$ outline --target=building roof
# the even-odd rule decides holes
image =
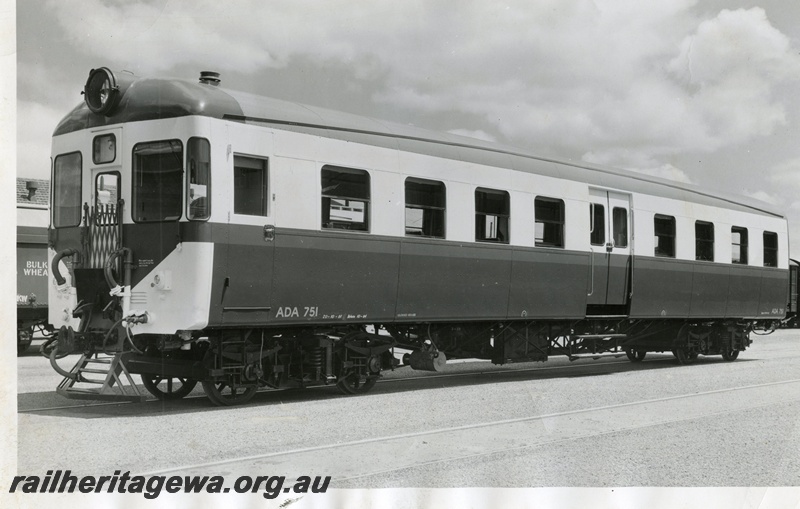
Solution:
[[[49,205],[50,185],[50,181],[46,179],[41,179],[23,178],[17,177],[16,182],[16,203],[19,205],[35,205],[47,207]]]

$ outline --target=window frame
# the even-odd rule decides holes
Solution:
[[[107,164],[113,163],[117,158],[117,150],[118,146],[115,133],[105,133],[103,134],[99,134],[93,138],[92,145],[92,161],[94,165]],[[100,140],[104,138],[110,138],[113,142],[114,149],[113,150],[113,157],[108,160],[99,160],[97,156],[98,152],[97,148]]]
[[[83,172],[83,157],[81,151],[75,151],[57,155],[53,161],[52,178],[53,186],[51,210],[52,208],[52,220],[54,228],[76,227],[81,224],[83,214],[82,212],[83,190],[82,186]],[[57,201],[59,197],[59,191],[63,188],[59,184],[65,182],[59,180],[57,175],[59,159],[64,157],[78,155],[78,164],[77,168],[78,172],[77,185],[77,222],[62,223],[56,220],[63,215],[63,207],[59,207]],[[76,180],[73,176],[68,180]],[[62,214],[58,213],[62,210]]]
[[[131,180],[131,204],[130,211],[132,219],[135,223],[152,223],[179,222],[183,216],[183,197],[184,193],[183,188],[185,161],[185,147],[182,139],[175,138],[170,139],[165,139],[142,141],[135,144],[131,150],[131,172],[130,176]],[[144,145],[154,145],[160,143],[171,143],[176,142],[180,147],[180,154],[181,160],[178,168],[179,172],[177,180],[181,188],[178,194],[178,198],[179,202],[176,207],[177,217],[161,215],[158,219],[140,219],[137,211],[140,189],[136,182],[137,171],[136,166],[137,148]]]
[[[95,215],[106,225],[118,224],[116,221],[110,221],[112,218],[109,214],[109,212],[114,212],[113,219],[118,219],[118,210],[117,206],[119,202],[121,194],[122,179],[120,171],[116,170],[111,170],[109,171],[99,172],[94,175],[93,187],[93,191],[95,195],[94,204]],[[111,208],[105,207],[101,210],[99,199],[99,193],[98,182],[100,178],[111,174],[117,178],[117,188],[116,190],[117,200],[110,202],[104,205],[111,205]]]
[[[337,230],[353,232],[370,233],[372,224],[371,215],[371,173],[365,169],[353,168],[334,165],[325,165],[320,169],[321,225],[321,230]],[[326,192],[326,179],[325,172],[332,172],[343,174],[359,175],[364,177],[364,182],[360,183],[363,187],[364,196],[337,194]],[[360,202],[364,204],[362,221],[331,220],[332,200],[343,200],[346,205],[352,202]],[[360,184],[357,182],[351,182],[351,184]],[[334,189],[341,184],[335,184]]]
[[[415,177],[407,177],[404,182],[405,202],[405,221],[404,228],[405,236],[425,238],[437,238],[442,239],[446,238],[446,218],[447,192],[445,182]],[[440,196],[442,206],[409,202],[409,184],[420,186],[427,186],[431,188],[436,188],[436,194]],[[422,226],[419,234],[409,231],[408,214],[409,210],[423,210]],[[432,232],[425,233],[425,227],[426,223],[425,218],[428,213],[432,219],[430,220]],[[436,219],[438,216],[439,219],[438,224]],[[439,224],[439,228],[435,227]]]
[[[749,235],[747,227],[731,226],[731,263],[739,265],[749,265]],[[739,259],[737,260],[734,256],[734,252],[733,250],[734,246],[738,246],[739,250]],[[739,243],[734,242],[734,234],[736,233],[740,234]]]
[[[611,235],[613,248],[627,249],[630,243],[629,236],[629,209],[626,207],[615,206],[611,208],[611,224],[612,228]],[[624,243],[617,243],[617,225],[618,227],[617,214],[618,210],[624,212],[624,220],[622,224],[624,228],[623,232],[624,236]]]
[[[677,232],[675,216],[661,214],[655,214],[653,223],[654,227],[654,256],[662,258],[676,258]],[[660,238],[671,239],[671,246],[669,246],[668,252],[659,252],[662,243]],[[671,225],[671,231],[659,233],[657,226],[660,220],[663,225]]]
[[[474,194],[475,241],[480,242],[502,244],[510,244],[510,195],[508,191],[481,187],[476,187]],[[493,196],[503,196],[502,210],[499,212],[492,211],[487,209],[483,210],[479,210],[479,195]],[[486,222],[489,217],[496,217],[497,229],[495,237],[489,237],[486,233]]]
[[[595,246],[605,246],[606,242],[606,218],[605,213],[606,207],[603,203],[589,202],[589,223],[590,245]],[[597,213],[599,208],[600,214],[600,221],[598,221]],[[602,238],[598,241],[596,237],[602,234]],[[596,229],[599,223],[600,229]]]
[[[764,231],[762,235],[763,247],[763,267],[777,267],[779,262],[779,238],[778,233],[769,231]],[[774,239],[774,247],[768,245],[767,240],[768,236]],[[771,260],[775,260],[771,263],[767,263]],[[769,259],[768,261],[768,253],[770,253]]]
[[[271,212],[270,201],[270,177],[269,173],[270,163],[269,157],[234,152],[233,157],[233,189],[232,212],[234,215],[254,218],[269,217]],[[243,169],[256,170],[260,171],[262,176],[261,183],[263,192],[261,193],[260,208],[259,213],[253,213],[250,211],[245,211],[237,210],[237,206],[241,206],[244,203],[249,205],[248,201],[242,201],[243,195],[239,195],[239,200],[237,200],[237,169]],[[237,159],[258,162],[251,166],[240,165],[236,166]],[[253,186],[245,186],[246,190]]]
[[[186,149],[185,162],[186,166],[185,171],[185,214],[187,219],[191,221],[208,221],[211,216],[211,185],[212,181],[211,158],[211,147],[210,140],[204,137],[196,137],[191,137],[187,140]],[[192,155],[192,143],[199,140],[205,142],[207,149],[208,164],[206,178],[206,196],[193,199],[191,195],[193,190],[192,185],[198,185],[191,182],[194,170],[190,167],[193,160]],[[205,217],[192,215],[192,203],[205,197],[206,203],[205,207],[206,213]]]
[[[695,220],[695,261],[715,262],[715,226],[713,222],[699,220]],[[710,228],[710,232],[704,232],[706,233],[710,233],[710,239],[701,237],[698,228]],[[710,258],[705,257],[701,257],[701,254],[708,251],[710,248]]]
[[[565,203],[563,199],[544,196],[536,196],[534,199],[534,246],[539,247],[565,248]],[[539,212],[540,206],[555,205],[554,210],[557,209],[558,217],[554,220],[549,218],[545,219],[541,218]],[[553,241],[546,241],[548,229],[548,225],[555,226],[557,240]],[[542,235],[540,240],[537,233],[539,224],[542,224]]]

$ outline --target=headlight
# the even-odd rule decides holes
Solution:
[[[91,70],[84,89],[85,101],[90,110],[95,113],[109,115],[117,104],[120,96],[120,91],[114,74],[106,67]]]

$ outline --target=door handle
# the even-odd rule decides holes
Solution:
[[[275,238],[275,229],[274,225],[265,225],[263,231],[264,239],[266,242],[270,242],[274,240]]]
[[[605,246],[607,254],[608,253],[609,253],[613,250],[614,246],[613,242],[607,242]]]

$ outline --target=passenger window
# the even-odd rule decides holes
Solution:
[[[234,214],[257,216],[268,216],[268,159],[238,155],[234,155]]]
[[[55,158],[53,173],[54,186],[53,191],[53,223],[56,228],[74,226],[78,226],[81,221],[81,191],[82,169],[82,157],[80,151],[68,154],[60,155]]]
[[[732,246],[732,263],[737,264],[748,264],[748,232],[746,228],[738,227],[735,226],[731,228]]]
[[[191,220],[204,220],[209,218],[210,214],[210,145],[208,140],[201,138],[190,138],[187,145],[187,183],[186,187],[188,208],[187,217]]]
[[[628,245],[628,218],[627,209],[619,207],[615,207],[612,214],[613,232],[614,246],[618,248],[626,248]]]
[[[409,235],[440,238],[445,238],[445,217],[446,195],[445,186],[442,182],[411,178],[407,178],[405,184],[405,234]]]
[[[597,245],[601,246],[605,244],[605,206],[595,203],[590,203],[590,243],[593,245]]]
[[[322,192],[322,228],[354,230],[355,231],[369,231],[370,177],[368,171],[329,166],[324,166],[322,170],[321,186]]]
[[[564,247],[564,200],[542,197],[538,197],[534,199],[535,215],[535,245],[542,247]]]
[[[763,236],[763,249],[764,267],[778,267],[778,236],[776,233],[764,231]]]
[[[482,188],[478,188],[475,192],[475,233],[476,241],[504,243],[509,244],[510,197],[509,192]]]
[[[170,140],[136,144],[133,150],[133,201],[132,212],[134,220],[139,222],[176,221],[180,219],[182,206],[183,155],[182,143],[176,140]]]
[[[700,221],[696,221],[695,228],[696,260],[703,261],[714,261],[714,227],[713,223]]]
[[[675,257],[675,218],[671,216],[657,215],[654,218],[654,255],[660,257]]]

